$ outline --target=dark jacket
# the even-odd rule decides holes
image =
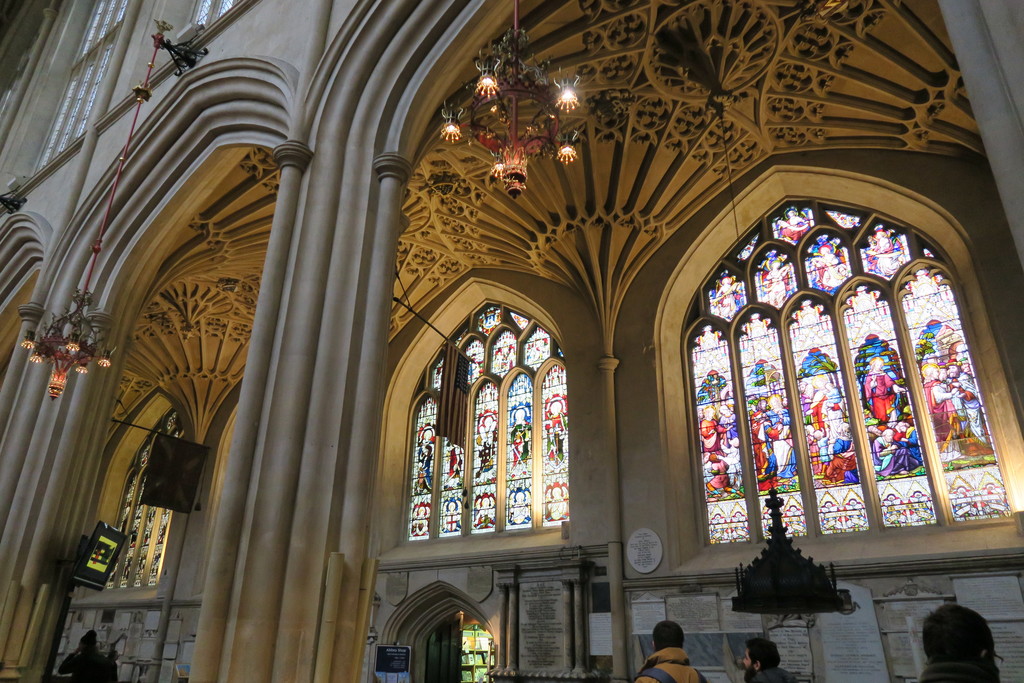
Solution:
[[[989,659],[948,660],[942,657],[933,657],[926,665],[919,678],[919,683],[999,683],[1000,679],[998,669],[993,661]]]
[[[689,657],[682,648],[664,648],[652,654],[645,662],[641,671],[651,668],[663,669],[673,677],[677,683],[698,683],[699,675],[695,669],[689,665]],[[659,683],[654,679],[647,676],[638,676],[635,683]]]
[[[797,683],[796,678],[786,670],[778,667],[775,667],[770,669],[762,670],[752,679],[752,683]]]
[[[71,683],[113,683],[117,681],[117,665],[96,649],[88,649],[83,652],[72,653],[61,664],[58,669],[58,674],[72,674]]]

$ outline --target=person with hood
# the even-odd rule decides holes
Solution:
[[[919,678],[919,683],[1000,683],[999,671],[995,663],[996,655],[992,633],[984,617],[969,608],[950,602],[939,607],[925,618],[922,630],[923,645],[927,662]]]
[[[641,670],[635,679],[636,683],[706,683],[706,678],[690,665],[689,658],[683,649],[684,633],[680,625],[672,620],[664,620],[655,625],[652,634],[655,652],[647,658]]]
[[[97,646],[97,634],[95,630],[89,630],[81,638],[78,648],[61,663],[58,669],[59,674],[72,674],[71,683],[111,683],[117,681],[117,669],[116,664],[100,652]]]
[[[753,638],[746,641],[746,650],[743,662],[744,666],[744,682],[749,683],[797,683],[795,677],[787,671],[779,667],[781,659],[776,644],[766,638]]]

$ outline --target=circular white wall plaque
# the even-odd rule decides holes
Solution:
[[[659,536],[653,530],[646,528],[639,528],[632,533],[627,543],[627,558],[633,569],[640,573],[645,574],[653,572],[660,564],[663,554],[662,543]]]

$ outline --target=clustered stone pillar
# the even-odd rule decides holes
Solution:
[[[227,633],[236,566],[242,539],[246,504],[256,457],[256,446],[267,385],[270,377],[276,330],[283,303],[289,253],[292,247],[302,177],[312,157],[312,151],[302,142],[290,140],[276,147],[273,154],[281,169],[274,216],[246,363],[246,370],[238,405],[236,425],[211,544],[218,551],[211,554],[204,585],[204,595],[192,668],[192,681],[218,681]]]

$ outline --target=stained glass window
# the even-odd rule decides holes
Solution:
[[[822,532],[827,534],[863,530],[869,527],[849,415],[839,363],[839,356],[831,317],[823,311],[824,306],[805,299],[793,314],[789,329],[794,365],[796,369],[808,458],[814,485]]]
[[[474,450],[473,479],[473,516],[472,527],[473,533],[489,532],[496,530],[498,437],[499,430],[498,397],[498,387],[491,381],[487,381],[479,389],[475,403],[474,434],[473,446]]]
[[[773,250],[764,253],[764,258],[758,267],[755,277],[757,299],[779,309],[796,289],[796,281],[795,272],[792,264],[787,262],[788,258],[786,254]]]
[[[568,519],[568,466],[569,462],[568,439],[568,404],[564,369],[558,365],[553,365],[547,373],[542,384],[543,430],[543,449],[544,526],[559,524]]]
[[[760,236],[756,234],[743,248],[739,253],[737,257],[740,261],[744,261],[750,257],[759,242]]]
[[[909,526],[932,523],[935,519],[918,430],[913,415],[913,400],[907,387],[889,304],[879,291],[862,284],[845,302],[844,318],[857,385],[860,389],[865,428],[883,509],[883,523],[887,526]]]
[[[512,529],[531,526],[532,490],[532,432],[533,388],[529,376],[520,373],[515,378],[508,392],[507,411],[507,442],[506,475],[507,516],[506,527]]]
[[[784,521],[795,534],[829,535],[867,530],[873,526],[900,527],[1003,517],[1011,513],[976,365],[953,286],[934,261],[935,250],[913,230],[872,211],[822,209],[814,199],[789,201],[764,217],[712,269],[687,336],[690,381],[710,543],[751,540],[750,510],[763,516],[766,491],[775,486],[783,499]],[[829,228],[807,237],[818,215],[827,216]],[[934,490],[948,493],[948,510],[937,510]],[[757,306],[746,299],[750,285]],[[788,256],[798,242],[799,258]]]
[[[849,257],[849,252],[838,237],[826,233],[818,236],[812,244],[808,246],[804,266],[809,285],[816,289],[822,290],[831,294],[836,292],[851,276]]]
[[[148,506],[139,501],[145,489],[149,457],[157,432],[180,438],[183,432],[176,412],[172,410],[164,414],[155,424],[152,432],[136,451],[122,490],[120,511],[118,515],[118,528],[127,535],[128,539],[120,558],[107,584],[107,588],[130,588],[156,585],[159,579],[172,515],[170,510]]]
[[[429,538],[431,517],[435,436],[435,429],[437,414],[437,405],[434,399],[428,397],[423,402],[416,417],[416,431],[413,445],[409,535],[412,540]]]
[[[525,364],[536,370],[551,354],[551,342],[550,335],[539,326],[528,339],[524,348]]]
[[[499,304],[489,304],[471,316],[455,336],[467,338],[463,348],[470,359],[470,379],[473,389],[467,405],[467,433],[471,436],[464,452],[436,436],[441,366],[439,356],[424,370],[420,401],[416,403],[411,439],[407,538],[414,540],[556,526],[569,519],[569,446],[567,378],[560,347],[550,333],[530,319]]]
[[[477,317],[477,327],[479,331],[488,336],[500,323],[501,319],[501,308],[498,306],[489,306],[482,311]]]
[[[792,415],[785,385],[786,381],[778,332],[771,321],[754,312],[743,326],[739,341],[741,362],[744,372],[743,383],[754,470],[761,502],[759,506],[764,511],[763,500],[771,489],[776,489],[784,497],[783,522],[794,536],[806,533],[806,524],[799,495],[800,483],[797,468],[797,452],[794,446]],[[765,513],[763,517],[764,529],[768,528],[770,521]]]
[[[745,540],[750,537],[744,495],[739,434],[736,419],[729,346],[718,330],[706,325],[694,341],[692,357],[706,502],[710,527],[710,537],[712,544]]]
[[[468,375],[468,380],[469,384],[473,384],[481,375],[483,371],[484,359],[485,352],[484,345],[479,339],[473,339],[467,346],[465,350],[466,354],[470,359]],[[440,379],[434,388],[440,389]]]
[[[801,208],[794,205],[786,208],[781,215],[772,220],[771,224],[773,235],[776,239],[780,239],[795,245],[815,224],[813,210],[809,208]]]
[[[861,223],[861,218],[855,215],[834,210],[827,210],[825,213],[839,226],[848,230],[853,230],[859,227]]]
[[[501,377],[505,376],[515,365],[516,361],[516,337],[510,330],[503,330],[499,335],[492,349],[491,368],[491,372]]]
[[[903,286],[902,304],[923,387],[937,452],[942,464],[953,516],[957,520],[1006,516],[1010,512],[992,438],[989,430],[973,361],[964,336],[958,308],[952,289],[941,274],[922,267]]]
[[[906,235],[878,224],[867,238],[867,246],[860,250],[866,272],[890,279],[898,272],[900,268],[910,260],[909,249]]]
[[[747,303],[746,296],[746,288],[744,282],[728,271],[723,271],[708,294],[708,300],[711,313],[729,321],[733,319],[738,311]]]

